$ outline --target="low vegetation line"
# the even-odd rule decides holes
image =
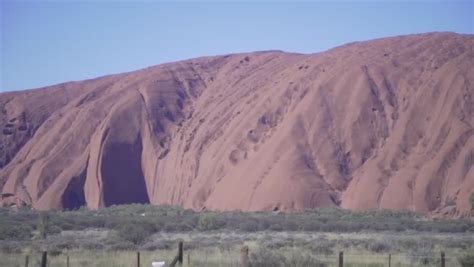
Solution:
[[[357,212],[341,209],[315,209],[289,213],[261,212],[200,212],[167,205],[160,206],[134,204],[115,206],[97,210],[81,209],[70,211],[37,211],[25,208],[16,209],[0,208],[0,258],[11,259],[9,266],[17,266],[28,257],[38,259],[43,251],[48,251],[48,260],[64,262],[66,258],[71,261],[71,266],[106,266],[109,261],[114,266],[132,266],[136,261],[136,252],[140,250],[142,266],[149,266],[153,260],[160,259],[172,260],[176,255],[176,245],[184,241],[185,256],[193,258],[193,266],[233,266],[241,261],[240,248],[249,247],[248,257],[253,266],[279,266],[277,262],[286,263],[280,266],[332,266],[338,261],[339,253],[344,251],[345,266],[385,266],[389,254],[394,266],[414,266],[439,263],[441,252],[446,253],[446,266],[470,266],[461,264],[474,262],[474,237],[474,220],[432,219],[410,211],[381,210]]]

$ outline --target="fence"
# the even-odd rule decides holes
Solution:
[[[400,255],[390,254],[382,255],[378,254],[374,255],[352,254],[340,252],[336,255],[311,255],[329,266],[336,266],[340,267],[347,266],[386,266],[390,267],[401,266],[414,266],[408,261],[419,262],[423,263],[414,265],[445,267],[459,266],[455,257],[447,257],[445,253],[441,251],[437,257],[422,255]],[[192,259],[192,254],[189,253],[185,254],[183,247],[183,242],[179,242],[177,252],[174,258],[165,258],[159,256],[153,259],[166,261],[166,266],[175,267],[176,265],[195,266],[228,266],[251,267],[251,262],[249,256],[250,250],[248,246],[243,246],[240,250],[238,259],[232,259],[208,260],[204,261],[198,257]],[[24,255],[24,265],[14,264],[8,264],[0,260],[0,266],[50,267],[63,266],[67,267],[86,266],[92,266],[85,262],[77,261],[77,259],[71,260],[69,255],[57,255],[49,256],[47,251],[39,254]],[[139,252],[135,252],[134,257],[134,263],[130,258],[130,254],[127,260],[120,266],[139,267],[151,266],[150,256],[154,252],[149,252],[146,262],[142,260],[143,253]],[[93,266],[118,266],[113,263],[109,265],[100,263]]]

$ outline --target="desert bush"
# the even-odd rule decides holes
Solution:
[[[274,231],[282,231],[284,229],[283,226],[278,223],[277,223],[270,225],[271,226],[267,229]]]
[[[288,242],[287,240],[283,240],[263,239],[265,240],[261,240],[260,245],[263,247],[274,250],[274,249],[278,249],[292,245],[292,242]]]
[[[108,251],[121,251],[130,250],[134,250],[136,249],[136,245],[131,242],[127,241],[118,241],[114,243],[113,243],[109,246],[107,248]]]
[[[391,250],[391,246],[387,243],[382,241],[373,241],[368,244],[368,250],[377,253],[383,253],[387,252]]]
[[[184,232],[191,231],[195,229],[198,221],[193,218],[187,218],[177,223],[175,228],[177,231]]]
[[[281,266],[282,262],[284,262],[285,258],[283,255],[273,252],[267,249],[260,249],[253,252],[251,253],[249,258],[251,263],[251,266],[256,267],[276,267]]]
[[[439,261],[439,257],[434,253],[434,245],[430,242],[420,242],[415,246],[410,249],[407,256],[409,260],[412,264],[431,265],[436,263]]]
[[[259,224],[257,220],[252,219],[242,223],[243,224],[240,224],[238,229],[243,231],[252,232],[259,231]]]
[[[86,250],[97,251],[102,250],[105,248],[104,244],[95,240],[91,240],[88,242],[81,242],[80,247],[82,248],[80,249]]]
[[[323,267],[327,265],[323,263],[309,255],[301,253],[301,252],[296,251],[291,253],[290,254],[284,261],[284,266],[306,267],[308,266],[315,267]]]
[[[172,223],[167,223],[163,228],[164,231],[167,232],[176,232],[177,230],[177,225],[176,225]]]
[[[11,254],[14,253],[21,253],[24,246],[25,245],[20,242],[16,241],[2,241],[4,242],[0,242],[0,252]]]
[[[319,221],[313,220],[309,220],[307,221],[303,221],[301,225],[301,229],[304,231],[319,231],[321,228],[321,223]]]
[[[472,250],[467,253],[458,257],[458,261],[462,267],[474,267],[474,250],[470,249]]]
[[[218,220],[216,215],[208,213],[203,213],[199,218],[198,224],[197,225],[197,229],[201,231],[206,231],[219,229],[222,225]]]
[[[174,241],[166,240],[151,240],[153,241],[146,242],[141,248],[145,250],[151,251],[158,250],[169,250],[173,248],[175,244],[175,242]],[[185,242],[184,245],[184,249],[190,249],[189,245],[188,247],[188,242]]]
[[[334,249],[335,244],[334,243],[330,245],[312,244],[308,245],[308,248],[314,253],[312,254],[326,255],[330,255],[334,253],[333,247]]]
[[[60,255],[62,254],[62,250],[60,249],[53,248],[49,248],[48,250],[48,254],[51,256],[55,257]]]
[[[309,266],[318,267],[323,267],[327,265],[319,261],[308,254],[304,254],[298,251],[283,252],[273,251],[263,248],[251,253],[250,256],[250,260],[251,266],[256,267],[277,267],[284,266],[305,267]]]
[[[11,222],[7,223],[0,221],[0,240],[26,240],[31,238],[32,234],[32,228],[28,225],[19,224]]]
[[[140,245],[150,236],[156,231],[152,224],[149,224],[145,222],[135,221],[131,221],[126,223],[120,227],[117,233],[120,238],[125,241],[128,241],[136,245]]]
[[[14,212],[7,208],[0,208],[0,240],[13,239],[23,240],[31,238],[31,229],[37,229],[40,233],[48,235],[58,233],[63,230],[109,229],[118,231],[131,221],[143,222],[150,226],[156,231],[172,232],[222,230],[236,230],[251,232],[268,230],[277,231],[302,231],[341,232],[378,231],[414,231],[423,232],[470,233],[474,232],[474,221],[467,220],[429,219],[409,211],[402,211],[380,210],[358,212],[341,209],[310,209],[300,212],[274,214],[270,212],[255,212],[251,213],[239,212],[198,212],[168,205],[155,206],[151,205],[131,204],[133,205],[119,205],[97,210],[91,210],[84,208],[72,211],[56,211],[40,212],[24,208]],[[42,226],[41,220],[48,221]]]

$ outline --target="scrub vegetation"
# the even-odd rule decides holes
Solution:
[[[107,266],[106,262],[112,262],[112,266],[131,266],[135,261],[135,251],[141,251],[143,266],[149,266],[152,260],[168,260],[173,259],[178,241],[184,241],[185,254],[190,256],[192,266],[237,266],[241,247],[245,245],[250,248],[249,259],[253,266],[327,266],[337,262],[338,253],[344,250],[346,266],[385,266],[388,254],[392,254],[392,266],[426,266],[439,263],[440,252],[445,251],[449,266],[472,266],[474,242],[474,222],[466,219],[431,219],[409,211],[399,211],[385,210],[358,212],[340,209],[318,209],[289,213],[261,212],[199,212],[171,206],[133,205],[114,206],[98,210],[83,208],[72,211],[36,211],[25,208],[14,210],[7,208],[0,209],[0,257],[10,260],[10,266],[22,266],[25,255],[31,255],[32,259],[40,252],[45,250],[49,252],[51,263],[58,261],[58,267],[69,254],[72,266]]]

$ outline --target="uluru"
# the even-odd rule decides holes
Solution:
[[[404,209],[429,214],[466,217],[470,212],[469,198],[474,188],[474,35],[445,32],[436,32],[385,38],[346,44],[320,53],[308,54],[267,51],[204,57],[158,65],[135,71],[34,89],[0,93],[0,188],[2,205],[27,205],[37,209],[73,209],[85,206],[95,209],[112,205],[131,203],[170,204],[200,210],[289,211],[320,207],[338,207],[359,210],[382,209]]]

